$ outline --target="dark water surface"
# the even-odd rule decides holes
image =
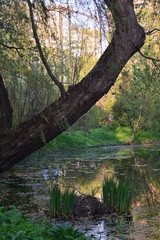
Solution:
[[[115,214],[98,218],[85,218],[72,222],[73,225],[87,232],[87,235],[92,236],[93,238],[106,240],[113,239],[134,239],[139,240],[156,239],[160,239],[160,146],[155,146],[136,146],[132,149],[128,147],[123,147],[119,146],[113,147],[89,148],[79,152],[75,151],[56,153],[50,150],[41,150],[22,161],[8,171],[0,175],[0,205],[7,206],[14,205],[22,212],[28,216],[34,217],[38,219],[44,216],[45,210],[49,209],[49,192],[56,180],[62,187],[67,186],[73,187],[85,194],[90,194],[94,193],[96,197],[101,198],[101,188],[104,178],[112,175],[115,181],[119,181],[120,177],[135,184],[135,193],[131,209],[131,216],[119,216]]]

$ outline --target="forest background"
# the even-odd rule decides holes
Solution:
[[[160,141],[160,110],[159,106],[160,98],[160,87],[159,64],[160,54],[159,13],[160,9],[158,1],[135,1],[135,9],[138,20],[147,32],[147,36],[143,48],[131,58],[119,76],[116,82],[107,95],[106,95],[70,128],[51,143],[51,147],[60,148],[112,144],[126,143],[135,141],[145,143]],[[114,25],[110,12],[104,7],[100,12],[98,6],[94,7],[90,2],[81,1],[81,3],[70,1],[55,1],[47,2],[46,7],[38,1],[34,1],[34,13],[36,28],[39,38],[44,56],[50,67],[67,91],[69,85],[73,85],[80,81],[93,67],[111,40],[114,29]],[[0,26],[0,69],[8,94],[13,112],[12,123],[12,127],[15,128],[27,120],[32,118],[41,112],[55,100],[59,95],[59,91],[56,85],[52,82],[42,61],[33,36],[28,7],[25,1],[1,1]],[[3,129],[4,121],[2,113],[0,116],[0,125]],[[42,131],[41,138],[45,144],[45,138]],[[107,19],[103,12],[107,11]]]

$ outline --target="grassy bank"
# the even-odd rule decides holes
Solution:
[[[96,129],[92,129],[87,132],[81,131],[73,131],[69,130],[63,133],[55,139],[45,146],[50,148],[51,147],[55,150],[63,149],[78,148],[107,145],[119,145],[128,143],[132,133],[132,130],[129,128],[121,128],[117,129],[105,128],[100,128]],[[133,143],[151,143],[160,142],[160,135],[159,133],[147,130],[140,130],[138,131],[137,131],[134,138]]]

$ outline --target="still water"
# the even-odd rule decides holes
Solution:
[[[108,216],[79,219],[71,223],[76,227],[81,229],[94,239],[100,239],[104,240],[119,239],[151,240],[160,239],[160,146],[134,146],[133,148],[121,146],[93,148],[85,149],[81,151],[75,151],[55,153],[51,150],[41,150],[23,160],[11,169],[0,175],[0,205],[7,206],[16,206],[20,211],[28,216],[34,217],[38,219],[44,216],[49,207],[49,201],[50,197],[49,192],[56,181],[62,187],[73,187],[78,192],[86,194],[94,194],[96,197],[101,198],[101,188],[104,178],[108,177],[112,177],[118,182],[120,177],[135,184],[135,192],[130,215],[119,216],[114,214]]]

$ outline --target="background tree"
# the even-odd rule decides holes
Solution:
[[[156,1],[147,1],[141,7],[136,9],[138,17],[146,29],[150,29],[151,23],[152,22],[153,31],[147,31],[147,37],[145,43],[143,47],[140,51],[140,54],[136,54],[127,64],[122,73],[117,84],[117,93],[115,96],[115,102],[113,108],[114,122],[115,126],[128,126],[133,128],[133,132],[132,137],[136,130],[140,128],[153,129],[159,131],[159,110],[158,106],[159,98],[159,89],[160,85],[159,70],[159,63],[158,59],[160,59],[159,48],[160,35],[158,29],[160,22],[155,10],[155,8],[159,8],[159,3]],[[145,19],[145,22],[142,20]]]

